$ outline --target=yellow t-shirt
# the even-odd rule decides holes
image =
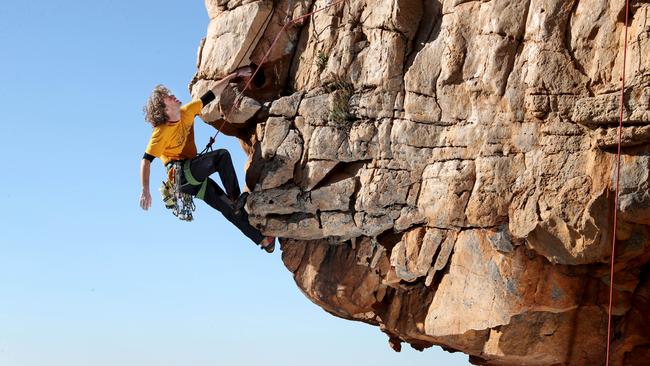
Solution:
[[[150,155],[160,158],[164,165],[173,160],[184,160],[193,158],[197,155],[197,151],[194,139],[194,118],[200,113],[203,106],[201,99],[187,103],[181,107],[181,117],[179,121],[172,123],[168,123],[154,127],[152,134],[145,152]]]

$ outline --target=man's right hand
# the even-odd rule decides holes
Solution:
[[[144,157],[141,161],[140,173],[141,177],[142,192],[140,199],[140,207],[144,210],[148,210],[151,206],[152,199],[151,198],[149,187],[150,170],[150,166],[151,162]]]
[[[149,191],[147,190],[143,190],[141,194],[140,201],[140,206],[143,210],[147,210],[151,207],[152,199]]]

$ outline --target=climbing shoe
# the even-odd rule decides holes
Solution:
[[[267,236],[259,243],[260,247],[268,253],[272,253],[274,251],[275,243],[275,238],[271,236]]]

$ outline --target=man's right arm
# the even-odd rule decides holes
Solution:
[[[215,100],[216,96],[220,95],[231,80],[237,77],[251,77],[253,70],[249,67],[243,67],[228,75],[216,83],[212,86],[211,90],[207,91],[204,95],[200,97],[203,105],[204,106]]]
[[[140,169],[141,186],[142,189],[140,199],[140,205],[142,209],[147,210],[151,207],[152,200],[149,188],[150,168],[151,162],[155,157],[159,157],[163,154],[164,148],[166,145],[170,134],[166,134],[164,128],[160,127],[154,127],[152,134],[142,159]]]
[[[140,200],[140,207],[145,210],[148,210],[151,206],[152,200],[150,192],[149,184],[150,176],[150,169],[151,161],[147,157],[148,154],[146,154],[141,161],[140,173],[142,189]]]

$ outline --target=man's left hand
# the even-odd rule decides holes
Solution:
[[[241,77],[249,77],[252,75],[253,71],[251,67],[247,66],[241,68],[236,71],[236,76]]]

